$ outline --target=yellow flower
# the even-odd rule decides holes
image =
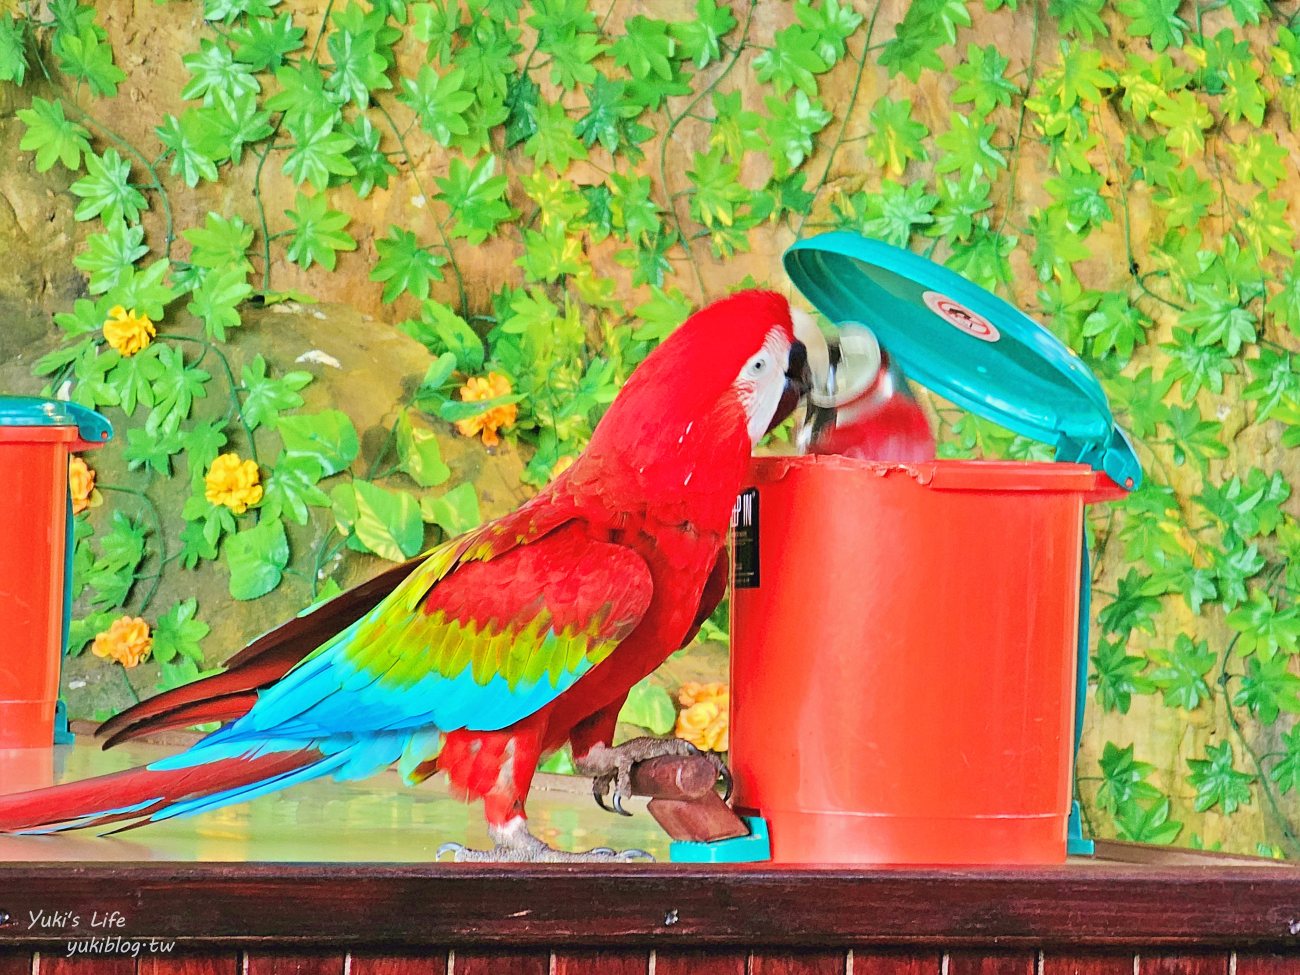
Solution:
[[[133,668],[149,656],[152,644],[152,638],[148,624],[141,618],[133,618],[124,615],[113,621],[108,629],[96,635],[92,645],[92,651],[96,656],[117,661],[125,668]]]
[[[205,476],[205,497],[211,504],[227,506],[234,514],[242,514],[251,506],[258,505],[263,495],[258,467],[252,459],[242,460],[236,453],[230,452],[216,458]]]
[[[722,682],[701,683],[692,681],[684,683],[678,690],[678,700],[681,707],[688,708],[698,703],[709,701],[720,702],[725,708],[729,703],[729,685]]]
[[[123,356],[130,357],[148,347],[156,334],[155,326],[148,316],[140,314],[133,308],[128,311],[121,305],[110,308],[109,317],[103,324],[103,334],[109,345]]]
[[[457,421],[456,428],[462,436],[472,437],[481,432],[483,443],[488,446],[496,446],[499,442],[497,430],[511,426],[515,423],[518,411],[516,405],[512,403],[494,407],[476,416]],[[493,372],[484,377],[471,377],[459,391],[463,402],[479,402],[511,394],[512,387],[508,379],[501,374]]]
[[[729,750],[729,714],[728,703],[725,695],[721,698],[702,701],[685,708],[678,715],[674,734],[706,751],[723,752]]]
[[[80,513],[93,506],[98,501],[98,496],[95,490],[95,472],[79,456],[72,456],[69,462],[69,486],[74,514]]]

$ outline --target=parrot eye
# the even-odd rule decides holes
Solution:
[[[750,360],[745,371],[748,376],[754,378],[759,378],[768,370],[771,365],[771,357],[769,353],[764,352]]]

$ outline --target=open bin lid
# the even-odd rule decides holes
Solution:
[[[798,241],[784,253],[785,269],[800,292],[833,322],[858,321],[870,327],[909,377],[952,402],[1023,435],[1056,446],[1056,459],[1089,464],[1126,489],[1137,488],[1142,478],[1140,465],[1127,435],[1115,424],[1104,390],[1089,368],[1056,336],[1010,304],[945,267],[903,249],[848,232],[833,232]]]
[[[61,400],[34,397],[0,396],[0,427],[52,427],[67,426],[76,427],[81,444],[78,448],[99,446],[113,438],[112,424],[100,414],[79,404]]]

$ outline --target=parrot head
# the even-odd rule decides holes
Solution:
[[[775,292],[753,290],[735,293],[700,310],[669,335],[635,370],[593,434],[589,451],[598,451],[616,441],[623,454],[639,449],[688,448],[694,440],[744,433],[746,453],[766,432],[790,414],[808,388],[810,379],[804,346],[795,336],[789,301]]]

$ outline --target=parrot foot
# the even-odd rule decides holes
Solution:
[[[592,776],[594,801],[603,809],[627,816],[632,815],[624,809],[623,802],[632,795],[631,770],[637,763],[663,756],[689,757],[703,755],[713,762],[725,787],[725,798],[729,798],[732,790],[732,778],[726,765],[716,754],[703,752],[691,743],[679,738],[638,737],[614,747],[598,744],[574,764],[580,773]],[[605,796],[612,788],[610,805],[606,805]]]
[[[502,827],[489,825],[489,835],[495,846],[489,850],[478,850],[452,842],[442,844],[434,857],[438,861],[450,852],[453,862],[506,863],[568,863],[653,861],[654,857],[644,850],[632,849],[619,851],[609,847],[602,847],[580,852],[563,851],[551,847],[530,833],[524,819],[513,819]]]

